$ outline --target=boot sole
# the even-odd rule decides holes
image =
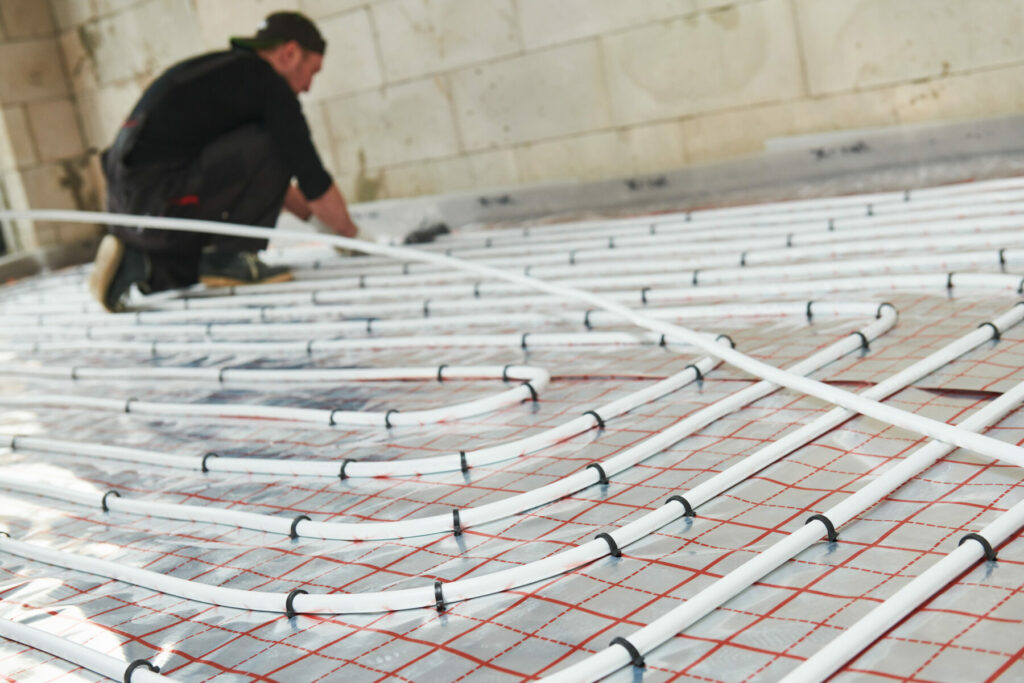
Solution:
[[[112,235],[106,235],[101,242],[89,278],[88,284],[89,290],[94,299],[108,312],[115,312],[106,305],[106,296],[124,256],[124,246],[121,241]]]
[[[208,287],[223,287],[249,285],[268,284],[286,282],[293,280],[293,273],[287,272],[256,281],[247,280],[222,276],[200,276],[200,282]]]

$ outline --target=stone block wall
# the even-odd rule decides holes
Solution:
[[[36,0],[0,0],[0,205],[12,208],[96,209],[100,207],[98,176],[94,155],[88,153],[82,133],[78,104],[71,90],[57,36],[57,27],[50,4]],[[95,226],[16,221],[3,225],[3,241],[9,251],[27,250],[94,237],[98,233]]]
[[[14,160],[22,185],[60,187],[58,168],[83,150],[104,148],[144,86],[167,65],[200,51],[223,48],[229,35],[251,34],[264,15],[276,9],[297,9],[317,20],[329,43],[325,66],[303,104],[324,160],[352,202],[564,179],[588,180],[649,173],[758,153],[772,137],[1024,113],[1024,91],[1014,86],[1024,74],[1024,0],[451,0],[48,0],[0,0],[4,55],[0,59],[0,91],[8,140],[3,148],[5,174]],[[73,138],[38,141],[56,129]]]

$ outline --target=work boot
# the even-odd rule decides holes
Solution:
[[[144,253],[123,243],[120,239],[108,233],[101,241],[89,278],[89,289],[93,297],[109,312],[119,312],[124,310],[124,299],[133,285],[138,285],[141,290],[146,291],[150,272],[149,260]]]
[[[200,280],[205,286],[216,287],[283,282],[292,280],[293,276],[287,267],[268,265],[259,260],[254,252],[232,252],[212,250],[204,250],[200,259],[199,272]]]

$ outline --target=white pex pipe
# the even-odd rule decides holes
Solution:
[[[829,529],[821,519],[812,517],[801,527],[705,588],[682,604],[646,626],[629,635],[627,639],[642,655],[669,640],[718,608],[763,577],[817,542]],[[931,442],[915,451],[839,504],[821,513],[836,531],[855,516],[875,506],[879,501],[955,448],[939,442]],[[596,680],[630,664],[631,656],[624,648],[613,644],[604,650],[546,678],[550,683]],[[1006,416],[1024,400],[1024,382],[969,417],[961,426],[968,430],[978,430],[991,425]],[[821,650],[822,659],[834,661],[833,643]],[[803,680],[822,680],[828,675],[816,676],[816,671]],[[970,555],[976,562],[979,552]],[[1023,516],[1014,529],[1024,522]],[[888,621],[890,627],[896,621]]]
[[[31,626],[6,619],[0,619],[0,637],[21,643],[34,649],[42,651],[116,681],[128,681],[128,683],[159,683],[172,680],[150,669],[148,663],[142,664],[143,660],[130,663],[78,644],[70,640],[46,632]]]
[[[691,503],[673,496],[663,506],[616,531],[617,539],[602,534],[590,542],[539,561],[477,577],[448,583],[435,582],[431,589],[408,589],[348,595],[250,592],[207,585],[166,576],[158,573],[15,541],[0,540],[0,548],[21,556],[28,556],[44,562],[109,577],[194,600],[225,606],[271,611],[282,611],[281,602],[286,613],[308,612],[325,613],[390,611],[436,604],[439,610],[447,603],[502,591],[544,579],[594,560],[649,534],[680,516],[680,511],[689,514]],[[976,345],[984,342],[984,330],[978,330],[923,361],[867,391],[896,390],[900,381],[913,380],[912,368],[926,373],[929,363],[947,363],[949,358],[940,358],[969,343]],[[736,483],[735,471],[749,466],[749,461],[758,460],[756,454],[714,478],[724,491]],[[698,506],[716,495],[706,481],[690,494]],[[293,533],[305,520],[297,518],[289,524]],[[1021,317],[1020,307],[1015,308],[1005,315]],[[650,440],[664,440],[668,437],[663,432]],[[778,451],[774,459],[782,457],[787,451]],[[103,497],[107,505],[119,503]],[[759,463],[758,470],[767,464],[772,461]],[[840,421],[849,415],[839,415]]]
[[[87,350],[96,353],[141,353],[154,357],[164,354],[196,352],[220,352],[295,355],[304,354],[310,357],[346,350],[409,348],[506,348],[523,349],[523,333],[486,335],[444,335],[388,337],[372,337],[352,339],[315,339],[287,342],[203,341],[172,342],[168,341],[106,341],[100,346],[89,340],[57,341],[5,342],[5,348],[35,354],[48,351]],[[653,333],[634,334],[626,332],[591,332],[584,333],[527,333],[528,349],[551,347],[630,346],[658,346],[661,338]],[[666,341],[665,345],[680,353],[685,353],[689,347]]]
[[[652,333],[602,332],[592,331],[577,334],[528,332],[525,339],[522,333],[491,335],[449,335],[386,337],[371,337],[352,339],[310,339],[306,341],[249,342],[243,341],[105,341],[100,347],[91,341],[5,341],[6,348],[30,353],[86,349],[92,352],[123,353],[128,352],[143,353],[151,356],[187,352],[217,352],[279,354],[304,353],[309,356],[342,350],[387,348],[470,347],[540,348],[549,346],[630,345],[659,345],[665,337]],[[656,303],[660,301],[707,301],[749,296],[822,296],[868,290],[935,290],[944,292],[975,289],[1023,294],[1024,278],[1014,275],[991,273],[933,273],[929,274],[876,276],[831,280],[784,282],[768,282],[752,285],[693,287],[682,289],[644,289],[634,292],[617,292],[607,296],[620,302]],[[668,345],[681,352],[687,349],[667,340]]]
[[[389,461],[329,461],[241,457],[222,457],[216,454],[199,457],[166,454],[138,449],[113,447],[101,444],[88,444],[20,436],[6,437],[10,449],[27,448],[73,455],[77,454],[204,471],[303,476],[342,477],[412,476],[440,472],[464,470],[522,456],[599,426],[596,416],[584,414],[532,436],[497,445],[461,452],[457,454]],[[661,397],[686,385],[709,373],[719,363],[709,358],[703,358],[674,374],[647,387],[595,408],[595,412],[605,420],[613,419],[638,406]],[[886,319],[891,327],[894,317]]]
[[[898,214],[926,207],[932,209],[944,207],[952,209],[979,203],[1012,200],[1019,196],[1024,184],[1019,177],[992,181],[978,181],[962,186],[950,185],[910,190],[846,196],[838,196],[681,211],[653,216],[647,214],[623,218],[565,222],[533,226],[459,231],[450,236],[447,241],[491,240],[492,244],[498,244],[504,239],[515,241],[527,236],[534,238],[561,235],[585,230],[645,228],[653,220],[691,223],[697,226],[710,223],[720,225],[738,221],[769,223],[774,222],[796,223],[831,218]]]
[[[56,394],[24,395],[0,398],[0,405],[23,407],[37,405],[86,408],[144,415],[264,419],[320,423],[331,426],[346,425],[395,427],[402,426],[420,426],[465,418],[496,410],[525,401],[536,400],[550,382],[550,375],[541,368],[514,365],[505,367],[493,366],[414,368],[397,368],[392,371],[334,370],[340,377],[360,377],[360,381],[371,379],[430,379],[438,381],[462,377],[523,380],[521,385],[490,397],[434,409],[403,412],[398,409],[383,411],[352,411],[337,409],[315,409],[268,405],[247,405],[227,403],[183,403]],[[307,377],[318,372],[331,376],[331,370],[250,370],[223,368],[117,368],[113,369],[61,368],[22,368],[20,373],[7,366],[0,369],[0,374],[69,378],[126,378],[136,371],[138,380],[158,378],[202,378],[211,381],[225,380],[228,371],[252,381],[259,376],[265,381],[298,381],[296,373]]]
[[[227,511],[206,507],[164,504],[120,498],[109,499],[109,492],[80,492],[59,490],[52,486],[40,486],[27,482],[0,479],[0,487],[102,508],[183,520],[228,524],[277,533],[286,533],[295,538],[300,535],[339,540],[380,540],[454,531],[515,515],[562,498],[621,473],[722,417],[774,391],[777,387],[762,381],[733,394],[668,427],[657,434],[603,462],[594,463],[574,474],[542,487],[474,508],[459,509],[459,528],[452,525],[456,517],[451,513],[394,522],[323,523],[305,519],[290,520],[258,514]],[[848,335],[797,364],[789,370],[803,374],[817,370],[841,356],[861,348],[860,334],[872,341],[893,325],[897,317],[891,305],[880,309],[878,319],[858,333]],[[936,361],[946,361],[947,355],[937,351],[934,360],[916,363],[917,374],[930,371]],[[603,424],[603,409],[599,409],[586,418]],[[912,380],[915,375],[911,372],[901,376]],[[744,465],[733,467],[733,472],[744,470]]]
[[[976,538],[969,536],[961,537],[958,547],[883,602],[783,678],[784,683],[810,683],[824,680],[893,627],[914,610],[943,589],[980,560],[987,559],[987,549]],[[1024,526],[1024,501],[1020,501],[977,533],[992,549],[996,549]]]
[[[268,316],[263,309],[238,308],[221,310],[150,312],[112,315],[102,314],[59,316],[9,316],[1,334],[26,336],[83,335],[90,339],[128,334],[135,336],[168,334],[236,339],[251,335],[249,324],[259,322],[261,335],[277,339],[284,337],[301,337],[372,332],[373,328],[388,327],[458,326],[464,322],[465,316],[428,316],[412,319],[393,319],[365,318],[335,322],[273,322],[286,318]],[[648,309],[647,314],[659,320],[675,321],[734,318],[800,316],[800,302],[727,304]],[[618,317],[603,311],[570,309],[561,301],[564,308],[543,317],[591,329],[614,324]],[[499,299],[466,306],[461,310],[478,307],[493,310],[525,304],[551,304],[550,297],[517,297],[515,302]],[[832,302],[832,309],[821,311],[821,315],[864,315],[860,302]],[[495,314],[490,321],[506,325],[518,318],[512,314]],[[418,310],[416,304],[400,303],[393,312],[406,313]],[[191,318],[222,321],[201,323],[185,322]],[[360,314],[368,314],[374,307],[368,306]],[[376,309],[382,313],[388,306],[380,305]],[[447,307],[459,310],[457,302]],[[542,316],[534,314],[529,319],[534,320]],[[176,325],[160,325],[169,321]]]
[[[590,292],[558,285],[489,267],[404,247],[390,247],[338,236],[318,234],[315,239],[326,244],[363,252],[435,264],[527,285],[556,296],[578,300],[618,315],[628,322],[691,344],[720,359],[757,377],[914,432],[976,452],[986,457],[1024,464],[1024,449],[981,435],[969,433],[941,422],[878,403],[826,384],[792,374],[720,345],[689,329],[659,321]],[[275,238],[287,241],[309,241],[311,236],[304,233],[277,232],[271,229],[207,221],[122,215],[105,213],[52,210],[18,211],[0,211],[0,218],[81,222],[158,228],[258,238]],[[838,264],[821,264],[834,270],[820,274],[828,275],[847,270]],[[870,262],[856,266],[874,268],[877,264]],[[947,261],[954,261],[959,255],[950,255]],[[907,259],[915,263],[920,259]]]
[[[782,243],[768,242],[767,246],[789,246],[798,239],[802,243],[841,240],[847,237],[865,237],[876,231],[898,236],[917,234],[940,234],[962,230],[964,225],[975,222],[996,228],[1004,220],[1007,228],[1015,215],[1024,211],[1024,192],[999,193],[1000,200],[969,205],[934,207],[913,207],[913,212],[885,215],[837,216],[808,220],[792,219],[766,224],[755,224],[745,220],[688,222],[659,215],[649,216],[644,223],[596,228],[577,227],[564,235],[532,236],[527,240],[520,236],[513,240],[495,240],[486,236],[467,239],[455,235],[425,246],[431,251],[467,258],[491,255],[522,255],[557,249],[568,250],[612,249],[678,242],[682,239],[701,244],[714,241],[716,235],[724,241],[731,241],[743,235],[757,240],[791,236],[793,240],[784,239]]]

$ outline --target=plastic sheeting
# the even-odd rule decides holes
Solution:
[[[1,432],[178,454],[322,460],[390,460],[448,455],[533,436],[686,368],[704,355],[568,301],[525,291],[489,294],[477,276],[372,257],[342,260],[321,249],[280,249],[273,257],[296,266],[300,280],[286,287],[133,300],[135,311],[178,310],[176,317],[104,316],[85,299],[81,269],[12,284],[1,291],[3,314],[12,324],[0,333],[0,364],[90,367],[366,368],[531,364],[552,373],[542,396],[483,414],[422,427],[309,424],[285,420],[165,416],[28,404],[2,408]],[[622,551],[546,581],[445,606],[371,614],[297,615],[219,607],[9,554],[0,554],[0,617],[28,624],[124,660],[148,659],[181,680],[518,680],[556,673],[655,620],[874,478],[928,439],[869,417],[855,417],[787,457]],[[740,352],[785,368],[872,322],[872,317],[755,313],[752,305],[777,302],[892,303],[900,314],[896,327],[811,375],[833,386],[860,392],[1002,314],[1018,302],[1024,232],[1014,228],[1022,181],[1011,180],[901,194],[588,223],[457,232],[428,248],[523,272],[533,254],[563,263],[561,272],[531,274],[551,282],[574,283],[571,261],[585,264],[579,240],[596,239],[589,287],[647,314],[707,305],[701,316],[664,314],[690,328],[731,337]],[[429,587],[538,561],[617,530],[828,411],[831,404],[782,389],[714,422],[601,484],[518,515],[448,533],[384,541],[328,541],[132,514],[0,489],[0,518],[14,539],[211,585],[272,592],[349,593]],[[840,529],[838,543],[820,541],[645,657],[644,680],[776,680],[827,645],[829,641],[1024,496],[1024,471],[958,449]],[[194,471],[20,448],[0,450],[0,478],[30,480],[68,491],[117,491],[134,499],[338,522],[399,521],[479,506],[542,487],[655,436],[685,417],[754,383],[755,378],[724,363],[694,382],[556,445],[480,468],[404,478],[319,478]],[[845,667],[839,680],[872,675],[915,680],[1014,680],[1024,676],[1024,547],[1019,532],[998,549],[999,562],[978,564]],[[211,381],[41,378],[13,372],[0,377],[4,397],[62,394],[166,402],[251,404],[350,411],[425,410],[489,397],[505,388],[493,379],[242,384]],[[1023,380],[1024,327],[1018,324],[898,393],[885,404],[954,424]],[[96,674],[10,641],[0,642],[0,671],[14,680],[97,680]],[[805,230],[851,246],[764,257],[786,265],[761,272],[753,240],[769,230],[792,243]],[[530,344],[529,334],[611,332],[635,338],[615,344]],[[1009,444],[1024,443],[1024,413],[1016,411],[985,433]],[[319,289],[337,308],[274,300],[283,292]],[[246,344],[284,338],[312,344],[312,354]],[[470,345],[468,335],[524,335],[524,344]],[[630,253],[618,235],[645,244],[675,245],[676,253]],[[927,231],[941,220],[965,240],[949,242]],[[347,321],[352,329],[316,331],[301,323]],[[862,237],[866,228],[908,232],[913,238]],[[315,350],[329,339],[364,340],[366,345]],[[743,262],[730,267],[701,254],[719,250]],[[423,346],[374,345],[374,340],[411,337]],[[942,266],[975,251],[982,255],[967,268]],[[809,293],[778,294],[771,288],[802,284]],[[642,670],[624,667],[611,680],[633,680]],[[700,295],[704,279],[723,289],[717,297]],[[997,230],[979,223],[978,213],[1003,219]],[[1006,275],[1006,281],[968,277],[975,272]]]

